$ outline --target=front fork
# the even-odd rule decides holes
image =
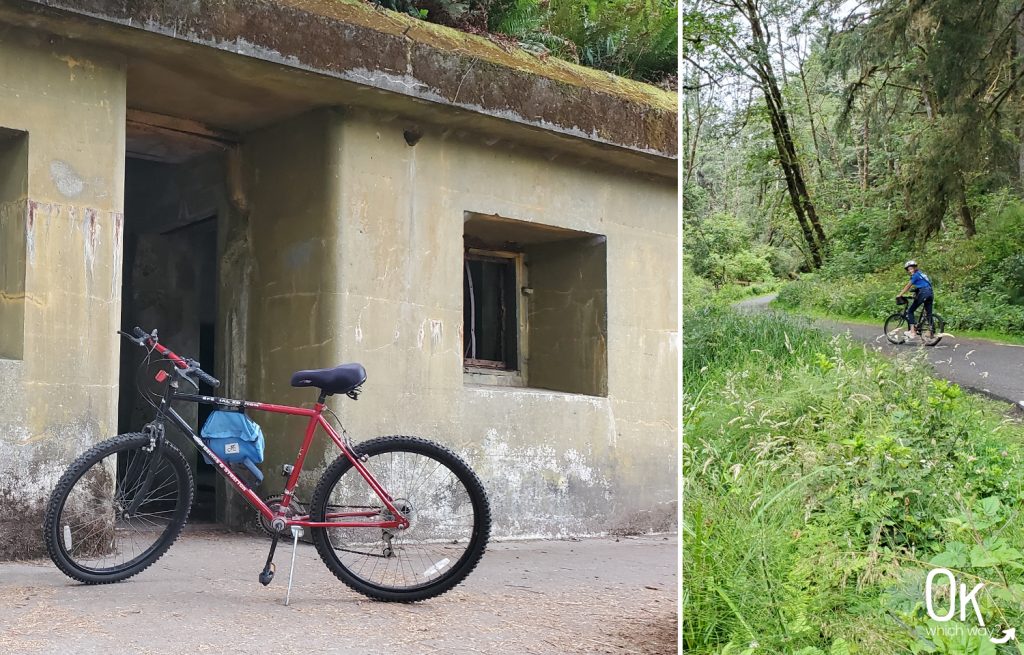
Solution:
[[[132,462],[125,474],[124,480],[129,484],[136,479],[135,473],[144,473],[144,477],[129,505],[124,510],[124,518],[134,517],[141,504],[151,490],[155,476],[155,472],[159,469],[162,459],[162,446],[165,436],[165,413],[171,398],[178,388],[177,380],[172,380],[167,386],[156,415],[152,421],[144,426],[142,432],[149,437],[149,444],[141,447],[147,454],[143,457]]]

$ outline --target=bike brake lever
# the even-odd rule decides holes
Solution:
[[[175,366],[174,370],[179,376],[191,384],[198,392],[199,386],[197,382],[191,378],[189,374],[195,371],[196,369],[192,364],[188,368],[184,369],[179,368]]]
[[[133,335],[123,331],[124,330],[117,330],[118,334],[124,337],[133,343],[140,346],[145,346],[145,338],[133,336]]]

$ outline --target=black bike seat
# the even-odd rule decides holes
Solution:
[[[332,368],[312,370],[304,370],[294,373],[291,379],[291,387],[316,387],[328,394],[341,394],[350,392],[365,382],[367,375],[363,366],[358,363],[341,364]]]

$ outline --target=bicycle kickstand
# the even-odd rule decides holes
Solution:
[[[276,571],[276,566],[272,561],[275,553],[279,535],[275,533],[272,538],[272,541],[269,553],[263,571],[260,573],[259,578],[260,583],[265,586],[269,585],[273,578]]]
[[[295,558],[298,540],[304,533],[302,526],[291,526],[291,530],[293,537],[293,549],[289,574],[289,581],[286,596],[285,605],[288,606],[289,604],[295,566]]]

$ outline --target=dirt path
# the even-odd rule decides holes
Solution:
[[[348,589],[323,566],[313,545],[300,544],[290,607],[283,607],[291,546],[278,551],[278,578],[267,588],[256,580],[270,541],[207,528],[189,531],[157,564],[133,579],[115,585],[83,586],[71,582],[48,561],[0,563],[0,653],[154,654],[231,653],[288,655],[314,652],[364,655],[393,654],[557,654],[572,653],[666,655],[676,652],[677,540],[675,536],[500,543],[490,547],[479,568],[460,586],[442,597],[415,604],[389,604],[370,601]]]
[[[989,340],[951,336],[944,337],[938,346],[924,348],[917,343],[898,345],[889,344],[882,333],[881,322],[876,326],[832,320],[815,320],[815,324],[833,333],[847,333],[856,340],[866,343],[887,354],[910,353],[922,350],[933,367],[937,376],[947,379],[967,388],[975,390],[996,398],[1009,401],[1024,409],[1024,346],[1005,344]],[[776,295],[772,294],[741,301],[733,306],[744,311],[766,311]]]

